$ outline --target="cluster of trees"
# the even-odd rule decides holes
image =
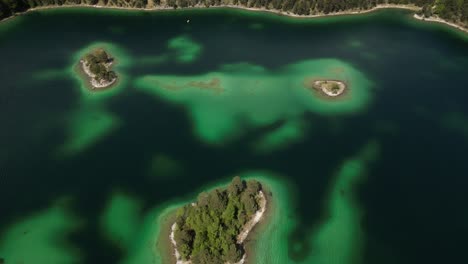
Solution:
[[[148,0],[0,0],[0,20],[2,19],[27,10],[32,8],[44,6],[51,6],[74,5],[97,5],[97,4],[105,6],[117,6],[122,7],[143,8],[148,5]],[[155,0],[155,4],[159,4],[159,0]]]
[[[88,66],[91,72],[96,75],[95,79],[98,81],[103,80],[110,82],[110,81],[114,80],[117,76],[115,72],[108,69],[107,64],[112,62],[114,60],[107,53],[104,49],[97,49],[92,52],[85,55],[84,59]]]
[[[53,5],[68,5],[79,4],[113,6],[139,8],[158,6],[163,5],[175,8],[181,8],[199,5],[205,6],[234,5],[253,7],[260,7],[290,12],[301,15],[338,12],[353,9],[359,9],[363,10],[371,8],[379,4],[413,4],[424,8],[422,14],[428,16],[437,15],[447,20],[465,24],[468,25],[468,0],[169,0],[163,1],[159,0],[155,0],[148,2],[148,0],[0,0],[0,19],[7,17],[34,7]]]
[[[237,243],[237,237],[246,223],[255,213],[260,208],[256,197],[261,188],[260,183],[254,180],[246,181],[242,181],[237,175],[226,189],[217,189],[207,193],[204,192],[199,195],[195,205],[186,205],[178,210],[176,220],[177,227],[174,234],[174,238],[177,244],[178,250],[184,260],[190,259],[194,264],[235,263],[241,259],[244,253],[243,247]]]
[[[426,17],[430,17],[436,15],[444,19],[451,21],[460,22],[467,26],[468,24],[468,0],[436,0],[431,4],[427,3],[422,5],[422,9],[419,14]]]

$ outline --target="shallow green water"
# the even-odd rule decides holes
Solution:
[[[246,126],[255,128],[283,120],[295,119],[306,112],[310,112],[322,114],[337,114],[354,112],[364,109],[370,99],[371,90],[371,84],[364,76],[349,65],[337,60],[325,59],[317,59],[289,65],[276,72],[270,72],[262,67],[248,64],[223,65],[221,70],[198,76],[167,76],[149,75],[136,79],[135,83],[136,87],[143,89],[159,97],[163,97],[180,104],[187,106],[193,120],[195,131],[202,140],[211,143],[220,143],[231,137],[236,137],[244,131]],[[350,94],[345,98],[333,101],[325,100],[303,85],[306,81],[315,78],[340,79],[349,83]]]
[[[255,244],[255,263],[355,264],[360,263],[465,263],[464,242],[468,234],[468,211],[463,209],[468,200],[466,193],[468,169],[465,152],[468,146],[468,93],[465,88],[468,80],[468,37],[445,27],[412,20],[405,12],[389,11],[356,16],[315,19],[294,19],[265,14],[213,9],[200,11],[138,12],[85,9],[37,11],[0,24],[0,180],[0,257],[7,263],[161,263],[156,238],[161,230],[158,224],[170,209],[192,200],[200,191],[226,183],[234,175],[257,178],[270,187],[275,205],[268,225],[261,228]],[[104,47],[117,58],[116,70],[121,77],[117,88],[92,94],[75,74],[75,61],[92,47]],[[304,85],[313,78],[342,79],[350,85],[349,93],[340,100],[324,100]]]

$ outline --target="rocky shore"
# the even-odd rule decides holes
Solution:
[[[311,84],[313,88],[327,96],[332,97],[338,97],[342,95],[345,91],[347,88],[347,86],[345,82],[337,80],[313,80]]]
[[[114,84],[117,80],[117,77],[111,79],[110,81],[103,79],[95,78],[98,76],[93,73],[92,73],[90,69],[90,65],[83,59],[80,60],[81,68],[83,71],[87,76],[92,87],[92,89],[100,89],[107,88]],[[105,64],[107,69],[109,70],[112,65],[112,61],[111,63]]]
[[[112,71],[112,67],[115,62],[113,58],[102,48],[98,48],[91,51],[82,57],[79,62],[80,68],[88,81],[90,86],[92,90],[96,90],[108,88],[115,84],[118,78],[116,73]]]
[[[363,14],[372,12],[383,9],[404,9],[414,11],[420,11],[422,8],[412,4],[379,4],[368,9],[351,9],[342,11],[327,13],[316,13],[308,15],[302,15],[296,14],[290,11],[286,11],[263,7],[248,7],[243,5],[222,4],[213,6],[210,8],[229,8],[272,13],[276,14],[298,18],[309,18],[333,16]],[[79,7],[100,8],[123,10],[138,10],[151,11],[174,10],[174,7],[166,5],[157,5],[153,3],[145,7],[118,6],[116,5],[102,5],[98,4],[94,5],[84,4],[46,5],[48,6],[42,6],[31,8],[21,13],[17,13],[0,21],[1,22],[5,21],[14,17],[31,11],[55,8],[75,8]],[[415,13],[414,18],[425,21],[429,21],[442,23],[452,27],[454,27],[468,33],[468,28],[463,26],[437,17],[423,18],[416,14]],[[208,8],[204,5],[200,4],[195,4],[197,5],[180,8],[178,9],[197,9]]]

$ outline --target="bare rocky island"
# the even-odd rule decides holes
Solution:
[[[170,233],[170,242],[173,249],[172,263],[183,264],[241,264],[247,261],[245,242],[252,229],[263,219],[267,203],[267,198],[263,191],[262,186],[259,182],[254,180],[243,181],[237,175],[227,187],[201,193],[196,202],[184,206],[176,211],[175,222],[171,222]]]
[[[313,80],[312,85],[312,87],[327,96],[332,97],[338,97],[342,95],[346,91],[347,87],[346,83],[342,81],[336,80]]]
[[[92,90],[97,90],[109,88],[114,84],[115,84],[118,78],[116,73],[111,69],[115,62],[113,57],[102,48],[97,48],[88,53],[80,59],[80,68],[86,76]]]

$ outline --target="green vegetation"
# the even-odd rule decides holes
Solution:
[[[153,96],[159,100],[163,99],[176,104],[183,106],[190,115],[193,126],[193,132],[204,142],[210,144],[222,144],[240,138],[250,129],[255,129],[269,126],[275,123],[302,117],[306,112],[324,115],[345,115],[365,110],[372,99],[373,83],[361,72],[345,61],[330,59],[316,59],[296,62],[274,69],[269,69],[258,65],[245,63],[235,64],[224,64],[210,72],[200,73],[196,75],[177,75],[157,74],[141,76],[135,79],[133,84],[134,88]],[[310,81],[318,78],[332,80],[345,80],[353,86],[352,95],[345,98],[331,102],[308,88]]]
[[[332,83],[330,87],[330,89],[333,93],[337,93],[340,89],[339,85],[336,83]]]
[[[424,8],[420,13],[427,16],[435,14],[442,18],[450,21],[468,25],[468,0],[167,0],[165,5],[161,5],[161,0],[150,1],[146,0],[34,0],[0,0],[0,20],[20,12],[36,7],[54,5],[58,6],[67,5],[78,5],[76,4],[88,5],[113,6],[131,8],[149,8],[161,6],[169,6],[175,8],[179,8],[191,7],[197,5],[211,6],[228,5],[232,5],[261,8],[274,9],[301,15],[308,15],[321,13],[325,14],[353,9],[365,10],[373,7],[379,4],[411,4]]]
[[[237,175],[226,189],[216,189],[207,193],[203,192],[198,197],[196,204],[190,204],[180,208],[177,212],[176,222],[177,226],[174,235],[178,250],[184,260],[191,259],[193,264],[202,264],[223,263],[227,262],[234,263],[239,261],[242,257],[244,253],[243,247],[237,243],[237,237],[244,226],[251,218],[259,208],[259,204],[257,200],[257,194],[261,190],[261,186],[259,182],[252,180],[246,182],[241,180]]]
[[[463,23],[466,27],[468,23],[468,0],[436,0],[434,1],[427,1],[430,3],[424,3],[422,10],[418,13],[426,17],[430,17],[436,15],[442,18],[450,21],[459,22]]]
[[[83,59],[88,67],[90,72],[95,75],[94,79],[99,82],[103,80],[107,82],[111,82],[117,78],[116,72],[110,70],[110,65],[112,64],[113,60],[103,48],[99,48],[85,55]]]
[[[168,40],[168,49],[175,51],[176,55],[175,57],[178,62],[183,63],[190,63],[195,61],[199,57],[202,50],[202,46],[190,38],[186,36],[181,36]]]
[[[83,257],[80,251],[70,238],[72,234],[79,233],[84,223],[83,219],[75,214],[71,208],[73,202],[71,197],[62,197],[52,202],[44,208],[38,211],[22,216],[8,226],[2,226],[2,231],[0,235],[0,264],[39,263],[57,264],[60,263],[83,263]]]

